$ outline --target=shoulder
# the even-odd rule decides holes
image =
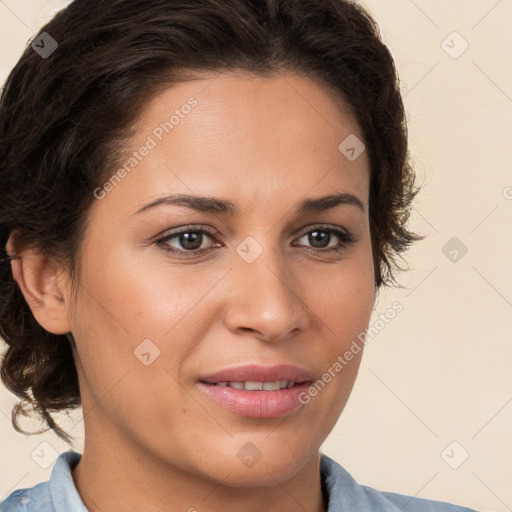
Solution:
[[[78,453],[71,450],[60,455],[54,465],[49,481],[43,482],[29,488],[18,489],[10,493],[4,501],[0,503],[0,512],[44,512],[79,511],[86,511],[84,506],[74,485],[72,477],[72,470],[82,456]]]
[[[397,506],[399,511],[406,512],[476,512],[475,510],[460,506],[434,500],[422,499],[416,497],[386,492],[380,493],[396,506]]]
[[[324,485],[329,498],[328,512],[343,512],[347,511],[368,512],[475,512],[474,510],[443,502],[430,500],[388,492],[383,492],[357,483],[351,475],[339,463],[321,453],[321,472]]]
[[[418,497],[386,492],[379,493],[388,500],[402,512],[476,512],[475,510],[460,506],[444,502],[419,498]],[[371,490],[375,492],[379,492],[373,489]]]

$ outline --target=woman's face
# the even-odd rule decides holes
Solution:
[[[153,98],[139,121],[131,145],[133,159],[95,194],[84,239],[77,299],[70,314],[87,432],[96,448],[139,455],[141,460],[150,458],[184,471],[234,486],[286,480],[296,473],[319,449],[346,404],[358,370],[362,351],[356,352],[315,396],[306,393],[310,382],[317,382],[344,355],[368,324],[374,298],[374,273],[368,215],[369,159],[356,138],[363,140],[362,132],[337,98],[321,84],[291,73],[262,79],[247,75],[221,74],[174,85]],[[340,195],[339,199],[313,203],[321,197]],[[174,201],[175,196],[190,196],[189,200]]]

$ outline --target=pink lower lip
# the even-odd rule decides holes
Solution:
[[[303,404],[299,401],[299,395],[310,387],[310,383],[297,384],[291,388],[287,388],[274,391],[250,391],[226,387],[222,387],[202,382],[199,382],[199,388],[208,395],[216,402],[225,408],[239,415],[254,418],[276,418],[287,414]]]

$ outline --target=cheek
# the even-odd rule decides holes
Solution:
[[[324,273],[311,276],[305,281],[304,295],[307,299],[311,320],[316,322],[317,328],[316,343],[310,349],[311,357],[322,363],[318,367],[336,376],[331,379],[325,377],[332,383],[327,386],[329,390],[325,395],[337,396],[336,401],[341,404],[347,398],[357,374],[364,348],[363,337],[370,320],[375,298],[374,267],[369,239],[352,257],[348,258],[336,266],[323,270]]]
[[[150,265],[141,257],[117,253],[113,247],[84,256],[77,303],[73,315],[73,334],[77,343],[84,374],[95,397],[100,397],[111,389],[127,372],[131,372],[129,378],[122,382],[130,388],[129,396],[136,396],[149,386],[174,387],[168,371],[178,378],[184,362],[197,344],[205,335],[211,323],[206,309],[214,306],[208,301],[199,302],[199,298],[205,296],[223,274],[193,272],[189,269],[166,265]]]
[[[179,338],[170,333],[165,338],[158,333],[170,330],[174,323],[168,303],[162,305],[159,295],[145,294],[146,288],[139,284],[137,277],[120,279],[114,273],[110,273],[108,280],[102,281],[100,273],[92,280],[84,281],[84,285],[95,291],[95,295],[81,291],[76,310],[73,334],[76,340],[78,352],[78,369],[84,414],[90,415],[89,422],[102,423],[107,417],[129,436],[138,431],[143,433],[150,430],[148,422],[169,426],[172,418],[186,400],[178,383],[180,367],[196,337],[195,333],[181,329]]]
[[[325,323],[325,327],[331,335],[345,342],[358,334],[368,326],[375,298],[374,269],[370,243],[368,242],[352,255],[335,266],[323,268],[321,273],[317,273],[308,280],[305,296],[312,311]]]
[[[320,362],[319,368],[326,372],[330,369],[340,376],[336,380],[339,385],[335,384],[331,387],[345,388],[356,377],[364,347],[362,335],[368,326],[371,315],[373,303],[373,288],[367,289],[359,286],[351,287],[346,281],[339,283],[344,285],[343,290],[331,288],[331,293],[325,293],[311,299],[314,306],[314,314],[318,319],[318,329],[316,350],[311,350],[311,356]],[[333,366],[341,359],[342,368]]]
[[[319,314],[321,312],[334,323],[333,328],[336,332],[352,330],[363,323],[369,318],[374,300],[374,296],[373,275],[369,275],[364,278],[360,273],[358,276],[352,275],[346,275],[337,277],[333,276],[323,285],[322,289],[311,295],[311,304],[315,304]]]
[[[89,291],[83,295],[84,300],[82,312],[92,310],[91,314],[97,317],[98,323],[106,330],[123,331],[132,338],[132,344],[152,336],[161,340],[179,324],[181,330],[186,323],[180,322],[197,304],[199,298],[207,292],[215,282],[215,276],[191,270],[191,267],[170,265],[163,259],[157,263],[148,264],[147,254],[136,254],[132,251],[118,250],[113,246],[101,254],[94,254],[94,262],[101,261],[100,265],[90,265],[82,278],[83,288]]]

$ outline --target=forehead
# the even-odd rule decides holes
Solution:
[[[321,82],[300,75],[285,73],[264,77],[242,72],[193,76],[191,80],[176,83],[155,95],[147,104],[135,127],[135,134],[130,143],[130,151],[144,150],[126,180],[115,192],[119,196],[128,188],[140,198],[140,204],[164,192],[230,196],[235,190],[240,201],[245,203],[283,201],[288,197],[319,194],[336,189],[359,195],[364,204],[368,199],[369,165],[365,151],[356,159],[347,158],[343,141],[359,141],[363,148],[363,135],[348,106],[339,96]]]

